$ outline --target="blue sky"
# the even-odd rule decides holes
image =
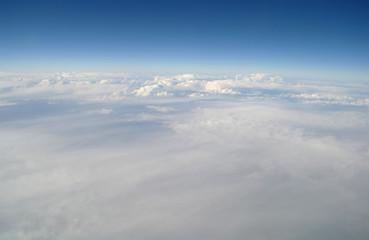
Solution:
[[[369,3],[354,1],[148,1],[15,1],[0,1],[0,239],[23,240],[126,240],[172,239],[177,240],[316,240],[368,240],[369,202],[369,70]]]
[[[1,30],[0,49],[0,71],[25,72],[77,71],[152,72],[271,72],[287,75],[296,73],[302,75],[327,74],[331,76],[345,75],[364,79],[368,76],[369,52],[369,4],[364,1],[97,1],[2,1],[0,7],[0,26]]]

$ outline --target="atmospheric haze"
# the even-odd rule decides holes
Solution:
[[[0,240],[44,239],[62,240],[135,239],[197,239],[306,240],[369,239],[369,184],[369,98],[367,94],[369,86],[365,84],[303,81],[284,81],[283,76],[267,74],[208,76],[195,74],[143,77],[133,74],[99,73],[12,74],[0,72],[0,193]]]

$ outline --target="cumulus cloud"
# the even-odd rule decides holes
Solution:
[[[243,77],[238,75],[234,78],[218,79],[214,77],[190,74],[177,75],[173,76],[156,76],[152,79],[146,80],[133,75],[123,74],[81,73],[57,73],[59,74],[19,75],[7,75],[3,76],[3,88],[5,91],[4,97],[15,96],[30,96],[35,95],[39,99],[41,94],[51,94],[55,97],[64,97],[71,98],[76,96],[78,98],[83,97],[83,100],[97,101],[121,100],[125,97],[134,96],[146,97],[153,96],[162,96],[166,97],[175,95],[184,96],[207,96],[210,94],[241,94],[242,90],[253,88],[272,89],[277,88],[283,82],[281,76],[276,76],[264,74],[253,74]]]
[[[368,106],[368,99],[365,94],[351,91],[368,88],[365,86],[341,86],[330,83],[318,86],[313,83],[285,83],[282,77],[277,75],[263,74],[238,75],[220,78],[209,76],[190,74],[167,76],[155,76],[151,79],[145,79],[135,75],[125,74],[95,73],[67,73],[45,74],[9,74],[1,73],[2,80],[0,87],[2,92],[0,97],[8,101],[14,98],[32,98],[74,99],[86,102],[114,102],[123,101],[137,97],[150,97],[203,98],[216,97],[220,95],[236,95],[240,97],[265,100],[266,98],[273,99],[280,99],[287,98],[297,100],[307,104],[325,104],[364,106]]]
[[[281,76],[258,74],[217,77],[189,74],[170,76],[155,76],[149,79],[127,74],[86,74],[69,73],[25,75],[0,73],[0,180],[0,239],[171,239],[303,239],[368,239],[369,233],[367,229],[368,218],[369,143],[367,133],[369,129],[368,97],[365,92],[366,86],[338,86],[333,83],[322,86],[307,82],[303,84],[284,82]]]
[[[328,94],[312,93],[313,94],[305,93],[302,93],[298,94],[291,94],[290,97],[293,98],[302,99],[304,103],[321,104],[329,104],[344,105],[365,106],[369,106],[369,98],[365,98],[357,99],[351,96],[339,95]]]

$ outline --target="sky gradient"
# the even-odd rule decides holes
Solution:
[[[0,240],[11,240],[260,240],[369,240],[369,235],[369,110],[369,3],[362,1],[98,1],[65,0],[30,1],[5,0],[0,2]]]
[[[271,72],[286,75],[296,73],[308,76],[313,73],[320,74],[354,76],[365,80],[368,74],[369,54],[369,4],[364,1],[110,1],[65,1],[2,1],[0,7],[0,26],[1,30],[0,49],[0,71],[10,72],[94,71],[171,73],[178,72]]]

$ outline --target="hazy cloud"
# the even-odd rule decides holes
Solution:
[[[369,117],[366,86],[339,86],[332,83],[320,86],[312,82],[298,83],[287,83],[279,76],[259,74],[217,77],[188,74],[172,76],[155,76],[149,79],[127,74],[77,73],[37,74],[31,75],[1,73],[0,90],[0,239],[188,239],[279,239],[283,240],[296,239],[368,239],[369,163]]]

